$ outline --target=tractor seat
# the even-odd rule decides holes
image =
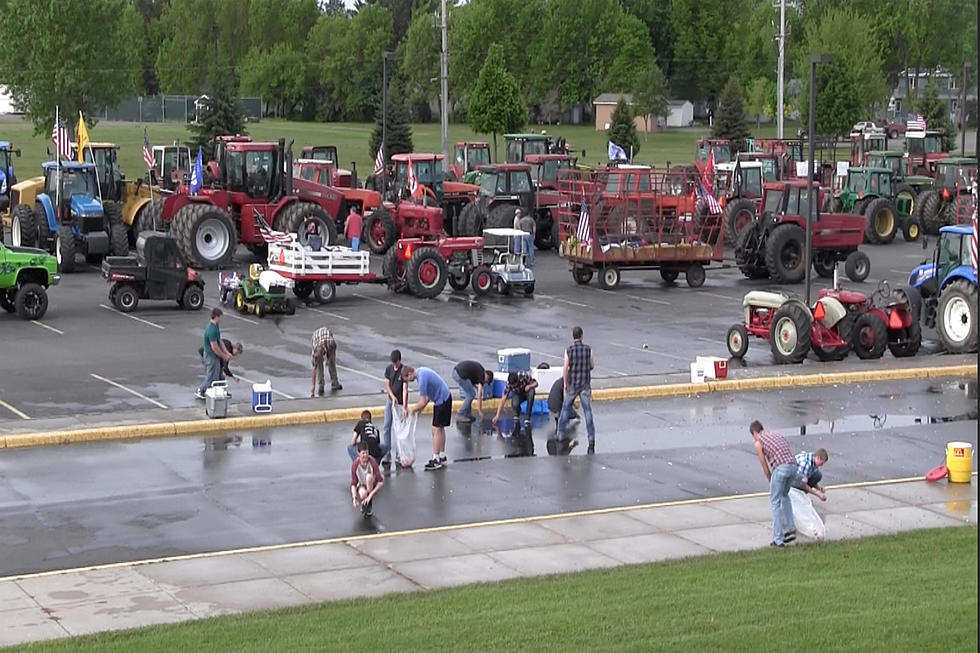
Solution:
[[[743,306],[756,306],[777,309],[788,300],[788,296],[782,293],[770,291],[751,291],[746,293],[743,299]]]
[[[840,290],[834,291],[833,289],[825,288],[819,291],[818,298],[822,298],[828,296],[834,297],[844,305],[853,305],[866,303],[868,298],[866,294],[862,292],[850,290]]]
[[[518,254],[508,254],[505,259],[505,269],[508,271],[520,271],[522,264],[522,255]]]
[[[259,281],[263,268],[261,264],[257,263],[252,263],[249,267],[249,278],[253,281]]]

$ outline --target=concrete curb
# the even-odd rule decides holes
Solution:
[[[0,449],[49,446],[108,440],[130,440],[269,428],[354,421],[358,420],[362,411],[366,409],[376,414],[383,414],[384,406],[361,407],[233,417],[222,419],[204,419],[136,425],[100,427],[9,435],[0,437]],[[617,388],[596,389],[591,392],[594,401],[614,401],[685,396],[716,392],[732,392],[842,384],[923,379],[977,377],[979,365],[975,364],[845,372],[830,374],[803,374],[769,377]],[[496,409],[498,400],[484,401],[484,409]],[[458,410],[462,402],[456,401],[453,408]],[[431,412],[431,405],[424,412]]]

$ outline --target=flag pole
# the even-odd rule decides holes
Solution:
[[[60,106],[56,104],[56,117],[55,121],[56,139],[56,150],[55,154],[56,160],[56,191],[55,195],[56,205],[55,213],[57,218],[60,206],[60,199],[61,188],[60,184],[61,178],[61,140],[60,117]]]

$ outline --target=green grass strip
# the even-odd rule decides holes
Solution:
[[[324,604],[132,630],[22,646],[13,651],[167,652],[410,651],[602,652],[611,651],[818,651],[949,652],[977,650],[977,527],[955,527],[863,539],[716,555],[614,569]]]

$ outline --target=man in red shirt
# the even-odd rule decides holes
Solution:
[[[351,492],[354,509],[360,508],[365,517],[370,517],[373,513],[372,502],[374,497],[383,485],[384,481],[376,460],[370,456],[367,441],[362,439],[357,446],[357,457],[353,462],[351,468]]]
[[[764,472],[770,483],[770,499],[773,522],[773,537],[772,546],[783,547],[796,539],[796,534],[791,502],[789,498],[789,491],[796,479],[797,471],[797,463],[787,440],[777,433],[764,431],[762,424],[757,420],[750,425],[750,432],[754,440],[754,447]]]
[[[363,226],[363,216],[356,211],[355,207],[351,206],[345,224],[345,236],[350,244],[350,248],[354,251],[359,251],[360,238]]]

